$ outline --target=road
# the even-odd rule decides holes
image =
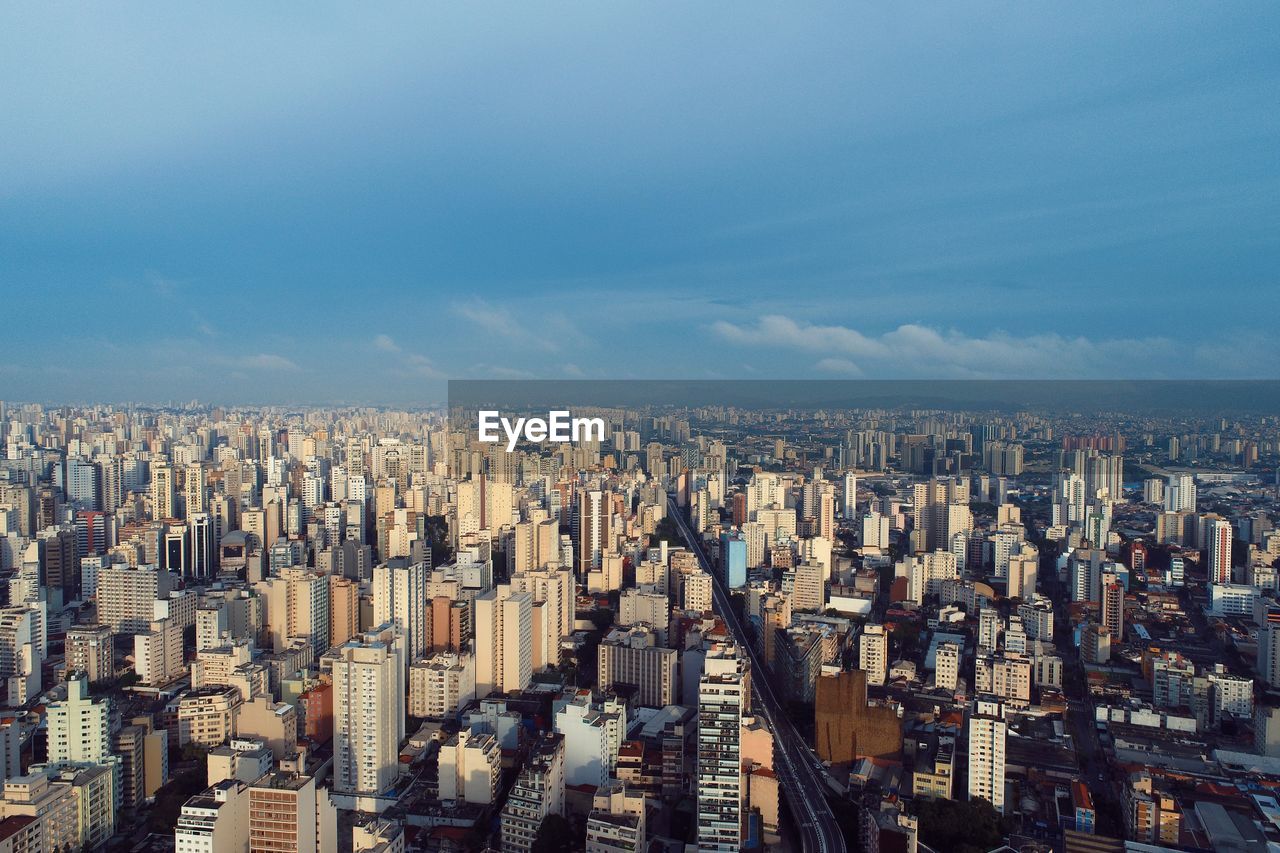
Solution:
[[[768,671],[730,605],[728,592],[719,573],[714,570],[703,549],[701,539],[693,534],[683,513],[669,493],[669,513],[675,521],[683,539],[697,557],[702,569],[712,575],[714,603],[718,612],[732,632],[740,648],[745,651],[751,664],[754,707],[775,736],[775,767],[793,819],[797,825],[805,853],[844,853],[846,847],[843,836],[824,794],[825,787],[818,760],[792,725],[776,695]]]

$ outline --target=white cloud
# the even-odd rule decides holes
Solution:
[[[405,371],[411,378],[444,379],[448,377],[434,365],[431,360],[420,354],[411,354],[405,359],[406,367]]]
[[[242,356],[234,359],[234,364],[241,369],[277,371],[297,371],[301,369],[295,362],[281,355],[268,353],[260,353],[252,355]]]
[[[373,339],[373,344],[374,348],[380,351],[393,353],[400,352],[400,347],[396,343],[393,338],[386,334],[377,334]]]
[[[531,349],[551,353],[558,352],[567,347],[579,349],[590,346],[591,342],[568,316],[558,311],[541,311],[529,305],[517,315],[505,306],[496,305],[478,297],[465,301],[454,302],[451,306],[452,311],[495,339],[485,344],[489,349],[506,344],[526,352]]]
[[[919,324],[905,324],[879,335],[869,335],[845,325],[809,323],[778,314],[763,316],[753,324],[718,321],[710,326],[713,335],[731,344],[821,354],[813,368],[822,372],[855,376],[922,376],[944,378],[1089,378],[1217,376],[1239,375],[1241,362],[1257,364],[1258,358],[1244,359],[1249,350],[1241,340],[1229,341],[1211,351],[1196,351],[1168,337],[1096,338],[1045,333],[1019,335],[1001,330],[977,337],[954,330],[943,331]],[[1228,351],[1236,354],[1234,365],[1227,357]]]
[[[497,365],[480,366],[486,370],[488,374],[496,378],[507,379],[531,379],[535,378],[535,374],[526,370]]]
[[[820,360],[813,366],[817,370],[823,372],[848,376],[862,376],[863,372],[855,363],[847,359],[839,358],[832,358],[828,357]]]

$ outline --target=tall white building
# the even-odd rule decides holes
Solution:
[[[888,657],[888,636],[883,624],[866,624],[860,637],[859,652],[859,668],[865,671],[868,684],[884,685],[886,681]]]
[[[399,778],[399,749],[405,734],[405,675],[404,654],[396,630],[388,623],[329,651],[325,656],[329,662],[333,680],[334,753],[333,764],[334,790],[344,794],[377,795],[387,792]]]
[[[45,631],[42,611],[28,606],[15,606],[0,609],[0,683],[4,688],[4,694],[10,707],[19,707],[38,696],[42,689],[42,664],[44,659]]]
[[[957,690],[962,654],[962,649],[957,643],[940,643],[937,648],[935,658],[935,684],[937,688],[952,691]]]
[[[968,794],[970,799],[981,798],[988,800],[998,812],[1004,814],[1005,802],[1005,745],[1007,730],[1006,724],[1000,713],[999,703],[978,701],[969,721],[968,758],[969,771]]]
[[[400,559],[374,569],[372,591],[374,624],[392,624],[404,639],[404,650],[407,662],[419,661],[425,655],[429,642],[427,634],[427,610],[429,606],[426,589],[429,568],[426,562],[413,563]]]
[[[616,739],[612,730],[615,722],[593,702],[590,690],[568,691],[565,696],[554,703],[554,730],[564,736],[566,783],[570,785],[586,785],[597,787],[604,784],[616,762]]]
[[[684,609],[704,613],[713,609],[712,603],[713,597],[713,579],[711,575],[704,571],[699,570],[685,575],[683,583]]]
[[[887,550],[890,543],[890,519],[878,512],[872,510],[862,519],[862,527],[861,544],[864,549],[872,549]]]
[[[731,645],[715,645],[706,652],[698,692],[697,765],[697,843],[699,851],[718,851],[736,853],[743,845],[743,804],[744,798],[741,767],[741,728],[749,690],[749,677],[746,662]]]
[[[87,679],[81,674],[67,680],[67,699],[49,703],[47,708],[48,750],[48,763],[55,765],[105,764],[112,760],[110,721],[110,702],[102,698],[92,698],[89,694]]]
[[[842,484],[842,491],[841,510],[843,517],[847,520],[854,518],[856,513],[857,475],[851,471],[844,474]]]
[[[1182,474],[1173,474],[1168,476],[1164,493],[1164,507],[1167,512],[1195,511],[1197,500],[1197,489],[1193,474]]]

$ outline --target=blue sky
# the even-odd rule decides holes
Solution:
[[[0,314],[6,318],[0,393],[4,399],[417,403],[441,397],[444,377],[1280,377],[1275,321],[1280,295],[1280,6],[1268,3],[936,4],[905,9],[881,4],[408,4],[286,6],[233,4],[31,5],[0,12]]]

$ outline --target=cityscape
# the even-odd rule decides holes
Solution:
[[[1280,853],[1280,2],[836,2],[271,3],[134,0],[128,4],[2,4],[0,21],[0,853]]]
[[[3,404],[0,493],[0,672],[7,694],[0,730],[0,840],[8,850],[265,851],[542,850],[635,851],[1266,850],[1280,838],[1280,584],[1280,417],[886,407],[769,408],[709,405],[576,408],[602,428],[575,441],[485,441],[476,412],[463,403],[423,410]],[[1228,383],[1228,393],[1267,396],[1275,383]]]

